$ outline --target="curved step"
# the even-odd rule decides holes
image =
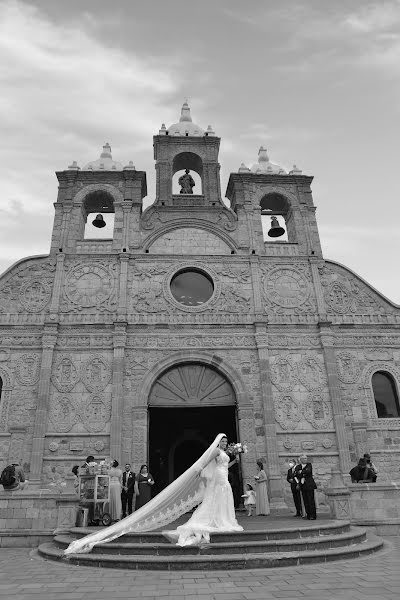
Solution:
[[[335,560],[354,558],[377,551],[383,547],[383,541],[372,534],[368,540],[349,546],[319,550],[307,550],[300,552],[293,551],[268,553],[228,554],[211,556],[207,555],[186,556],[182,555],[172,556],[124,555],[97,554],[95,553],[72,555],[67,558],[63,555],[63,551],[52,542],[43,544],[38,549],[39,555],[48,559],[65,561],[75,565],[96,567],[141,570],[226,570],[264,568],[325,562]]]
[[[239,532],[214,533],[210,535],[212,543],[229,542],[234,543],[244,541],[253,541],[272,540],[305,538],[344,533],[350,530],[350,521],[339,521],[317,522],[311,526],[311,521],[302,521],[302,526],[294,525],[293,527],[247,530]],[[129,543],[165,543],[166,539],[159,530],[154,532],[138,533],[128,533],[117,539]],[[94,527],[89,528],[75,527],[68,530],[75,538],[80,538],[92,533],[98,532],[102,528]],[[168,529],[174,530],[175,524],[169,524]]]
[[[329,548],[342,547],[363,542],[366,537],[366,531],[360,528],[352,528],[350,531],[336,535],[315,537],[307,537],[295,540],[289,539],[250,541],[243,539],[238,542],[218,542],[200,546],[180,547],[165,540],[161,543],[135,543],[116,540],[105,544],[98,544],[93,549],[91,553],[113,555],[147,555],[151,556],[202,555],[243,554],[255,553],[300,552],[306,550],[317,550],[322,551]],[[71,535],[57,535],[54,539],[54,545],[64,550],[74,539]]]

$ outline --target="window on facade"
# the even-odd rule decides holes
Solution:
[[[398,395],[393,377],[389,373],[383,372],[375,372],[372,377],[372,385],[378,418],[395,418],[400,417],[400,408]]]
[[[178,272],[172,279],[170,286],[171,292],[174,298],[180,303],[187,306],[191,306],[195,307],[203,304],[209,300],[213,295],[214,289],[213,283],[210,277],[205,273],[192,269]]]

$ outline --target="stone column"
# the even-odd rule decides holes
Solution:
[[[243,482],[254,483],[253,477],[255,473],[255,465],[257,458],[256,454],[251,450],[256,447],[254,414],[254,408],[252,404],[246,404],[238,403],[238,414],[239,442],[248,444],[249,448],[249,453],[240,455],[240,459],[242,472]]]
[[[321,341],[324,354],[324,358],[328,380],[328,387],[332,405],[333,417],[336,434],[339,456],[339,461],[340,469],[343,475],[347,477],[351,466],[349,446],[345,428],[345,420],[343,406],[340,394],[339,380],[338,379],[334,349],[330,345],[329,325],[320,324],[321,332]]]
[[[35,417],[32,446],[30,470],[30,486],[34,489],[39,489],[40,485],[42,468],[45,437],[47,426],[47,418],[50,390],[50,381],[54,349],[57,338],[57,324],[47,324],[44,329],[44,333],[42,337],[42,357],[38,390],[38,404]]]
[[[146,404],[145,406],[135,406],[132,411],[132,453],[130,459],[135,468],[136,473],[137,472],[141,464],[148,462],[148,408]]]
[[[111,424],[110,433],[110,454],[111,458],[121,461],[122,443],[122,428],[123,406],[123,387],[124,365],[126,338],[126,323],[114,323],[114,330],[113,340],[114,348],[112,390]]]
[[[120,257],[120,268],[119,291],[118,316],[118,320],[122,319],[126,320],[127,306],[127,284],[128,266],[129,258],[127,254],[121,253],[119,259]]]
[[[260,376],[262,397],[264,413],[266,452],[268,464],[268,473],[271,497],[270,498],[271,508],[278,509],[288,509],[284,500],[283,484],[282,475],[280,471],[275,416],[273,401],[272,386],[270,374],[270,367],[267,335],[265,331],[265,325],[256,325],[256,335],[255,335],[259,361]]]
[[[24,452],[26,433],[27,430],[26,427],[10,427],[9,430],[10,436],[10,440],[8,454],[8,464],[17,461],[23,466]]]
[[[59,304],[63,279],[64,271],[64,267],[65,253],[58,253],[56,261],[56,269],[54,279],[52,295],[50,309],[50,320],[55,322],[58,320]]]

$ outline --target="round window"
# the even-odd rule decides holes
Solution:
[[[194,270],[184,270],[176,274],[172,279],[170,285],[171,292],[176,301],[184,305],[193,307],[202,305],[212,297],[214,290],[214,286],[210,277],[206,274],[202,272]]]

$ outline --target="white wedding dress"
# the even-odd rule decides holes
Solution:
[[[233,495],[231,487],[228,479],[228,466],[230,459],[226,452],[220,450],[219,454],[216,458],[205,488],[205,492],[202,502],[197,508],[189,520],[174,531],[164,531],[163,534],[168,538],[176,542],[179,546],[198,545],[205,542],[210,543],[210,533],[217,532],[223,532],[242,531],[243,529],[236,520]]]
[[[216,450],[225,434],[219,434],[205,452],[193,465],[149,502],[133,513],[115,524],[72,542],[64,552],[66,556],[74,554],[90,552],[95,545],[109,542],[125,534],[153,531],[169,524],[195,507],[197,508],[187,523],[179,527],[174,531],[162,531],[165,536],[182,546],[198,544],[209,541],[211,532],[242,531],[242,527],[236,521],[232,491],[228,479],[228,471],[229,457],[222,449]]]

